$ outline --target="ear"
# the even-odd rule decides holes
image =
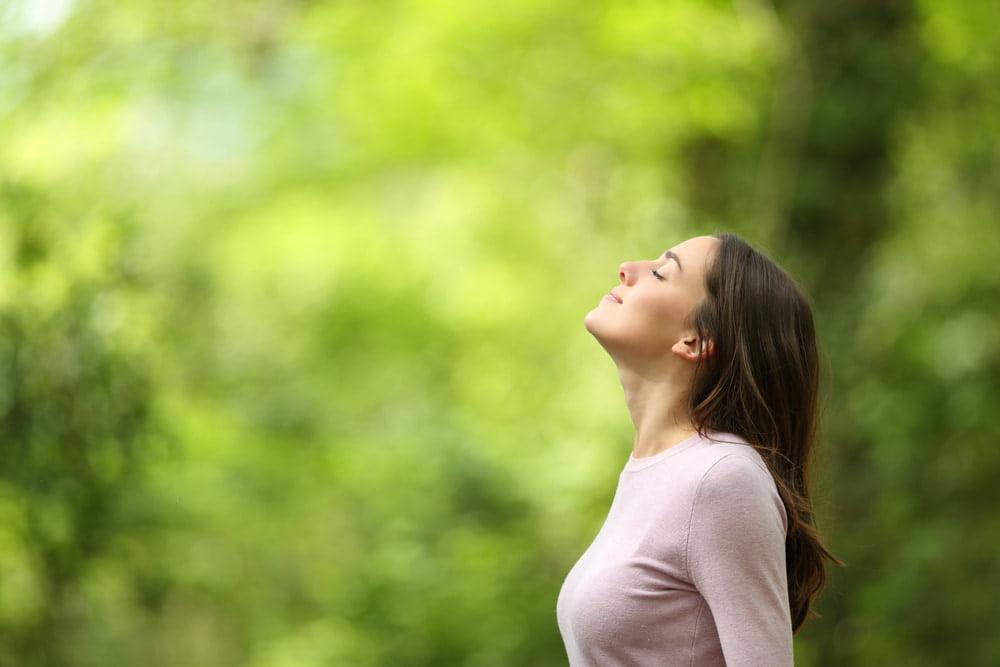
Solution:
[[[700,339],[694,334],[688,334],[676,342],[672,347],[672,352],[684,360],[694,362],[701,358],[705,358],[714,353],[714,342],[710,339]]]

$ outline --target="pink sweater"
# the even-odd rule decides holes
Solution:
[[[620,476],[610,511],[594,540],[567,575],[557,599],[557,622],[572,666],[725,666],[784,667],[793,664],[793,646],[785,560],[786,514],[772,478],[759,454],[736,434],[713,432],[708,440],[696,434],[655,455],[636,459],[631,454]]]

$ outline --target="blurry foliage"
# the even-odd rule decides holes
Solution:
[[[23,0],[0,7],[0,665],[548,665],[566,662],[554,615],[558,587],[603,520],[632,435],[612,365],[581,325],[626,258],[651,257],[688,236],[732,228],[786,265],[810,293],[831,371],[814,493],[821,532],[849,568],[833,570],[816,619],[795,638],[798,665],[981,665],[1000,661],[995,635],[998,527],[994,480],[1000,470],[999,429],[989,418],[998,401],[1000,96],[995,4],[900,0],[789,3],[696,1],[451,3],[238,1],[225,4]]]
[[[141,481],[143,463],[153,451],[152,378],[139,357],[113,334],[121,324],[118,310],[128,289],[127,280],[105,263],[101,247],[118,243],[109,237],[125,227],[95,224],[77,237],[76,266],[60,252],[48,220],[58,215],[43,194],[8,186],[0,199],[23,226],[7,225],[13,272],[0,312],[0,429],[4,440],[0,456],[0,558],[5,574],[0,594],[0,660],[5,664],[64,664],[72,661],[73,643],[86,639],[75,632],[98,619],[88,609],[88,578],[121,534],[142,535],[144,521],[126,501]],[[86,275],[87,262],[99,277]]]

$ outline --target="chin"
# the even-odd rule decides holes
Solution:
[[[583,322],[585,328],[603,347],[610,333],[607,330],[607,322],[602,322],[602,318],[597,309],[591,311],[585,316]]]
[[[584,317],[584,324],[586,329],[598,343],[614,361],[617,357],[617,353],[621,347],[621,341],[616,341],[613,335],[601,327],[597,320],[600,319],[590,316]]]

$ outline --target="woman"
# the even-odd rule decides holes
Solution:
[[[792,638],[810,613],[810,602],[825,586],[824,559],[844,565],[822,545],[812,518],[807,469],[816,431],[818,359],[811,307],[794,281],[777,265],[732,233],[690,238],[654,260],[626,262],[619,269],[620,282],[584,320],[585,326],[615,361],[635,430],[633,450],[624,466],[610,511],[596,538],[567,575],[557,600],[557,619],[571,665],[714,665],[776,667],[793,664]]]

